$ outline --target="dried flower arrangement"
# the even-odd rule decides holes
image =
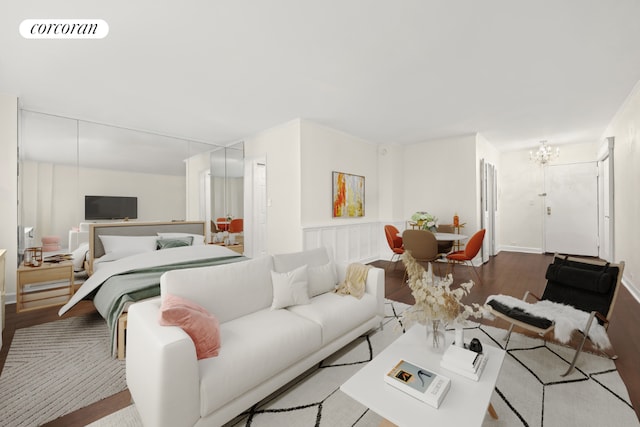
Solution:
[[[431,263],[427,271],[411,256],[410,251],[405,251],[401,258],[407,270],[408,278],[408,284],[412,291],[416,303],[402,314],[403,324],[410,325],[415,322],[425,325],[431,322],[440,322],[448,324],[463,325],[465,321],[471,317],[479,318],[489,312],[484,307],[476,303],[467,306],[460,301],[474,285],[473,281],[463,283],[458,287],[452,290],[453,278],[450,274],[443,278],[433,275]]]

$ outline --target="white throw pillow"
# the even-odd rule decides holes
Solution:
[[[305,265],[293,270],[285,273],[271,272],[273,288],[273,300],[271,308],[272,310],[289,307],[289,306],[307,304],[309,303],[308,285],[307,266]]]
[[[309,297],[313,297],[328,292],[333,291],[338,281],[335,265],[332,260],[326,264],[315,267],[308,267],[308,289]]]
[[[157,235],[162,238],[176,238],[192,236],[193,238],[192,246],[205,245],[205,236],[203,235],[175,232],[158,232]]]
[[[155,251],[157,246],[157,236],[121,236],[113,235],[115,236],[103,235],[104,236],[99,236],[103,245],[105,253],[118,252],[127,252],[138,253]]]

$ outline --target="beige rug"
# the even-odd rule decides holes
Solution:
[[[567,377],[559,377],[568,365],[573,350],[514,333],[491,401],[500,417],[497,421],[486,415],[482,427],[533,426],[559,427],[612,426],[640,426],[632,407],[625,387],[611,360],[586,353],[578,361],[579,368]],[[339,386],[403,332],[397,326],[396,314],[405,309],[406,305],[389,301],[386,305],[387,315],[384,329],[361,337],[323,362],[321,367],[309,372],[229,423],[226,427],[333,426],[377,427],[382,420],[379,416],[348,397],[339,390]],[[92,424],[91,427],[137,427],[142,425],[133,405]],[[479,326],[465,331],[465,338],[477,337],[483,342],[501,346],[505,330],[484,326]]]
[[[26,328],[16,330],[0,379],[0,426],[37,426],[84,407],[126,389],[124,361],[112,359],[109,352],[109,336],[106,322],[98,314],[79,317],[75,317]]]

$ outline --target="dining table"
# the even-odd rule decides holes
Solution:
[[[462,234],[455,233],[437,232],[433,232],[434,236],[435,236],[437,241],[455,241],[464,240],[468,238],[469,236]],[[402,237],[402,231],[397,234],[398,237]]]

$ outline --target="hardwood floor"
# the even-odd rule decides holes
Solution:
[[[464,302],[469,303],[474,302],[483,303],[488,295],[501,293],[521,297],[527,289],[538,294],[542,293],[545,284],[544,273],[553,256],[547,255],[502,252],[478,269],[484,284],[474,286]],[[640,305],[624,286],[619,293],[609,331],[609,335],[619,359],[615,362],[619,372],[626,385],[636,412],[640,419],[640,375],[637,356],[640,352],[640,331],[637,327],[640,323]],[[82,426],[127,406],[131,401],[127,390],[46,424],[49,427],[65,426],[69,427]],[[6,310],[6,326],[3,332],[3,346],[0,352],[0,372],[4,366],[10,344],[16,329],[57,320],[57,308],[46,309],[16,314],[14,305],[7,305]],[[394,265],[384,261],[377,261],[371,264],[386,269],[386,298],[410,304],[414,302],[409,287],[402,282],[404,269],[401,263]],[[454,284],[466,281],[474,277],[470,267],[456,266],[454,273]],[[93,311],[93,303],[87,302],[81,304],[65,316],[74,316]],[[507,323],[499,321],[482,321],[493,326],[505,328]]]

